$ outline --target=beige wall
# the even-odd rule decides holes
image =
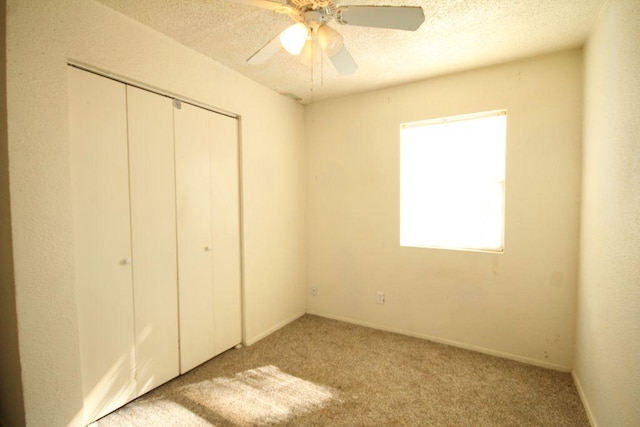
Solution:
[[[89,0],[25,1],[7,0],[7,120],[0,136],[1,311],[3,348],[0,361],[0,420],[20,426],[24,417],[30,425],[67,425],[80,421],[81,405],[67,127],[66,62],[72,60],[239,114],[242,122],[245,338],[251,344],[303,313],[306,304],[310,312],[458,345],[558,369],[575,368],[574,374],[593,421],[600,425],[640,424],[640,365],[638,280],[640,276],[639,169],[640,124],[638,119],[640,11],[635,0],[609,0],[593,30],[586,52],[584,173],[581,169],[582,54],[578,49],[315,104],[303,108],[147,28]],[[504,255],[399,247],[399,124],[403,122],[503,108],[508,110],[506,249]],[[573,364],[575,301],[578,268],[578,233],[581,173],[584,185],[577,343]],[[375,292],[385,291],[386,304],[375,305]],[[318,296],[311,296],[310,287],[318,287]]]
[[[82,408],[75,292],[67,114],[67,60],[73,60],[241,115],[243,184],[245,339],[250,342],[304,313],[304,179],[303,108],[292,101],[260,86],[189,49],[91,0],[26,1],[8,0],[7,5],[7,84],[9,168],[17,317],[26,420],[29,425],[61,426],[79,421]],[[2,366],[2,378],[13,366]]]
[[[0,33],[2,37],[0,41],[0,55],[2,62],[2,67],[0,71],[0,341],[2,345],[0,352],[0,425],[17,426],[24,424],[24,412],[18,344],[12,248],[9,187],[8,150],[6,110],[6,40],[5,36],[6,10],[3,4],[0,8]]]
[[[627,426],[640,425],[640,76],[640,3],[636,0],[610,0],[601,12],[588,41],[585,56],[584,160],[580,276],[577,325],[576,356],[574,376],[581,392],[593,424],[601,426]]]
[[[579,49],[309,105],[305,110],[305,137],[307,145],[307,307],[313,313],[445,342],[567,371],[572,367],[578,244],[582,83],[582,55]],[[508,112],[505,254],[498,254],[399,247],[399,124],[404,122],[506,108]],[[376,305],[377,290],[385,292],[386,304]],[[318,296],[311,296],[310,288],[318,287]]]

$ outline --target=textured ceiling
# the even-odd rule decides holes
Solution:
[[[343,35],[345,44],[360,68],[352,75],[340,76],[326,58],[310,67],[302,65],[298,57],[294,57],[282,50],[263,65],[248,65],[246,59],[292,22],[289,16],[227,0],[97,0],[105,5],[130,17],[278,92],[295,96],[305,103],[388,86],[554,51],[582,46],[604,0],[334,0],[335,5],[393,5],[422,6],[425,16],[425,23],[416,32],[330,24]]]

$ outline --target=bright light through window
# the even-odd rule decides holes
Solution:
[[[502,252],[504,247],[504,201],[506,138],[506,111],[485,113],[410,123],[401,125],[401,153],[400,242],[401,246]]]

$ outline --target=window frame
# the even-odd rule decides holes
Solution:
[[[505,250],[506,198],[506,189],[507,133],[508,127],[507,116],[507,109],[500,109],[481,112],[444,117],[401,123],[399,135],[400,142],[399,146],[400,150],[400,190],[399,217],[400,221],[399,234],[399,242],[401,247],[439,249],[474,252],[481,252],[499,254],[503,254]],[[403,182],[403,130],[410,128],[449,124],[464,121],[468,121],[499,116],[504,116],[504,129],[499,131],[500,136],[504,136],[499,150],[504,157],[498,161],[502,167],[501,174],[501,180],[493,182],[501,184],[501,196],[500,217],[501,223],[499,227],[500,236],[500,245],[496,247],[485,247],[481,245],[466,245],[462,244],[442,245],[436,245],[429,242],[422,244],[418,244],[414,241],[407,242],[408,239],[403,239],[403,220],[406,216],[403,213],[403,191],[404,187]],[[487,178],[485,185],[491,183]],[[467,182],[471,182],[471,178],[466,178]],[[492,199],[487,198],[488,202]]]

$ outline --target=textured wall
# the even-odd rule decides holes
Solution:
[[[23,1],[9,0],[7,4],[7,65],[8,145],[10,164],[11,205],[19,345],[27,424],[55,426],[79,423],[82,408],[75,292],[67,112],[67,59],[76,61],[242,115],[242,126],[245,301],[245,338],[251,342],[304,312],[304,181],[303,108],[290,100],[284,98],[126,17],[90,0]]]
[[[575,375],[593,423],[602,426],[640,426],[640,76],[640,3],[636,0],[610,0],[602,11],[587,44],[585,58],[584,160],[580,278],[578,305]]]
[[[372,326],[435,339],[564,370],[571,369],[574,338],[574,312],[578,246],[582,80],[582,51],[574,50],[314,104],[305,109],[307,153],[307,251],[308,287],[318,287],[318,296],[307,295],[308,310],[327,316],[341,318]],[[399,125],[404,122],[505,108],[508,112],[505,254],[499,254],[399,247]],[[376,305],[376,290],[385,291],[386,304]]]
[[[0,425],[17,426],[24,424],[24,412],[18,344],[13,261],[12,251],[9,185],[6,94],[6,39],[5,34],[6,10],[3,4],[0,8],[0,33],[3,37],[0,41],[0,57],[3,65],[0,71],[0,340],[2,347],[0,354]]]

